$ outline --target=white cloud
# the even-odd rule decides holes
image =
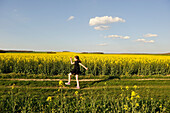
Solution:
[[[106,38],[110,38],[115,39],[116,38],[125,39],[129,39],[130,37],[129,36],[125,36],[115,35],[110,35],[103,37]]]
[[[142,36],[147,37],[157,37],[159,35],[155,34],[153,34],[149,33]]]
[[[148,41],[144,39],[138,39],[135,41],[139,42],[150,43],[154,43],[155,41],[154,40],[150,40]]]
[[[100,43],[102,44],[96,44],[99,46],[107,46],[109,44],[105,43]]]
[[[71,20],[75,18],[74,16],[70,16],[67,20],[67,21]]]
[[[91,26],[98,25],[108,24],[116,22],[125,22],[125,20],[121,18],[118,17],[114,17],[114,18],[111,16],[102,16],[104,17],[99,17],[91,18],[89,22],[90,27]]]
[[[107,26],[99,25],[101,26],[97,26],[93,28],[96,30],[107,30],[111,27]]]

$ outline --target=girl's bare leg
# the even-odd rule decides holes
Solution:
[[[69,73],[68,76],[68,80],[69,84],[71,80],[71,75],[73,74]]]
[[[70,85],[71,77],[72,74],[70,72],[68,75],[68,83],[64,83],[67,85]]]
[[[79,84],[78,75],[76,75],[77,87],[78,88],[80,88]]]

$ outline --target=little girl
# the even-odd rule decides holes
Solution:
[[[74,64],[74,68],[73,69],[68,75],[68,83],[64,83],[67,85],[70,85],[71,76],[70,78],[71,75],[76,75],[77,87],[77,89],[80,89],[78,78],[78,76],[80,73],[80,67],[81,66],[86,69],[87,71],[88,68],[84,66],[81,62],[79,58],[79,56],[75,56],[74,58],[75,62],[72,62],[72,57],[70,57],[71,64]],[[80,65],[80,66],[79,66],[79,65]]]

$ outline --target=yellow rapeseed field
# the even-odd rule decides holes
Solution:
[[[81,70],[82,74],[104,75],[157,75],[161,74],[162,75],[166,75],[170,74],[170,56],[166,55],[133,55],[111,54],[85,54],[69,52],[58,52],[53,54],[43,53],[1,53],[0,56],[0,73],[9,73],[13,72],[18,73],[37,74],[56,75],[60,74],[64,75],[70,72],[70,71],[72,67],[69,60],[70,60],[69,57],[73,57],[76,55],[78,55],[83,64],[89,68],[86,72],[82,67]]]

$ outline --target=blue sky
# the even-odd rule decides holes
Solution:
[[[170,52],[170,20],[170,0],[0,0],[0,49],[15,49],[38,50],[50,50],[59,51],[63,50],[78,51],[91,51],[114,52],[151,52],[155,53],[162,52]]]

